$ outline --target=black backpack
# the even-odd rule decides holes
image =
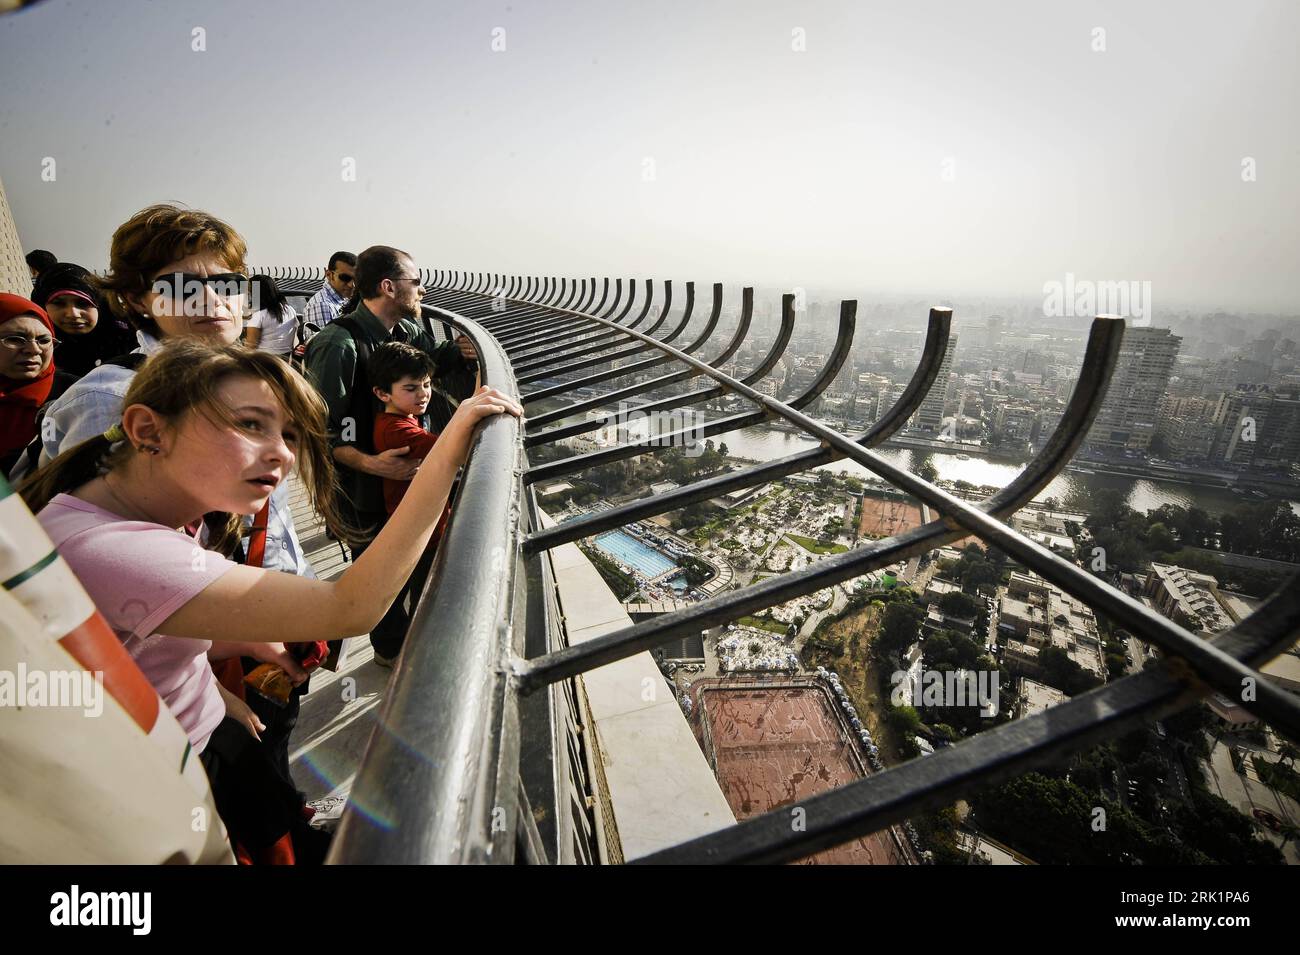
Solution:
[[[368,378],[367,367],[372,351],[353,314],[349,313],[332,323],[344,329],[353,340],[357,356],[349,402],[349,414],[358,425],[356,447],[365,453],[374,455],[373,423],[384,408],[374,394]],[[437,384],[433,385],[434,396],[442,401],[432,401],[426,412],[431,432],[439,433],[444,429],[459,403],[458,399]],[[409,343],[409,333],[404,323],[399,323],[394,327],[391,340]],[[464,383],[457,380],[445,382],[457,393],[465,393]],[[468,387],[469,394],[473,389],[472,377]]]

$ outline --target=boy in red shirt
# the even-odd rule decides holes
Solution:
[[[388,342],[373,350],[366,366],[366,373],[374,394],[385,408],[375,416],[373,439],[375,454],[395,448],[409,448],[408,458],[418,460],[425,459],[437,441],[438,435],[425,430],[420,423],[433,394],[432,375],[434,367],[428,353],[403,342]],[[450,502],[442,515],[427,547],[416,568],[396,599],[413,614],[450,513]],[[385,478],[383,482],[383,494],[386,511],[390,516],[394,512],[411,482]],[[397,654],[385,657],[377,646],[374,660],[381,666],[392,667]]]
[[[388,342],[374,350],[367,364],[367,374],[374,393],[384,407],[383,412],[376,415],[373,434],[375,453],[403,447],[409,448],[408,459],[417,460],[427,457],[439,436],[426,430],[420,424],[432,396],[432,361],[423,350],[402,342]],[[392,515],[411,482],[385,478],[382,483],[386,512]]]

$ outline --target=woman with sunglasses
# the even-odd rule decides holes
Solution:
[[[56,375],[53,357],[55,342],[54,327],[45,311],[30,300],[11,294],[0,294],[0,470],[7,470],[36,433],[37,410],[72,381],[71,376]]]
[[[220,347],[239,340],[248,293],[245,241],[231,226],[209,213],[161,203],[141,210],[116,230],[111,241],[109,274],[97,281],[112,312],[126,318],[135,329],[139,347],[124,360],[103,363],[46,406],[39,436],[40,453],[24,453],[10,473],[15,482],[68,449],[103,433],[121,418],[123,400],[140,365],[168,342],[188,338]],[[265,707],[253,699],[252,708],[229,701],[232,713],[254,731],[260,729],[283,775],[288,776],[288,738],[296,722],[300,693],[305,691],[307,674],[281,643],[258,649],[255,658],[280,665],[299,688],[285,708]],[[287,483],[278,485],[269,500],[261,567],[316,579],[294,528]],[[239,678],[234,663],[227,663],[224,678],[238,689]]]

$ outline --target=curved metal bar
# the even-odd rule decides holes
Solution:
[[[614,343],[592,344],[593,339],[585,339],[574,343],[580,347],[575,350],[555,352],[553,346],[546,357],[528,361],[526,355],[511,354],[517,379],[521,384],[599,364],[616,357],[634,353],[632,349],[615,353],[588,361],[572,363],[538,375],[535,370],[583,356],[608,350]],[[677,327],[661,341],[666,343],[672,341],[681,334],[691,320],[694,306],[694,282],[687,282],[687,298],[683,316]],[[636,363],[621,370],[630,373],[647,366],[646,363]],[[716,309],[707,331],[711,331],[716,324],[718,311]],[[651,346],[637,346],[636,352],[648,350]],[[698,342],[686,351],[692,351],[703,342]],[[714,304],[720,309],[720,300]]]
[[[584,412],[639,393],[648,392],[674,382],[701,376],[702,372],[692,367],[651,380],[580,401],[530,419],[535,428]],[[795,319],[792,296],[787,296],[789,302],[783,301],[782,324],[777,338],[762,362],[740,381],[745,384],[753,384],[765,377],[780,359],[791,338]],[[586,418],[578,422],[545,431],[534,430],[526,435],[525,446],[531,447],[599,429],[614,420],[618,415],[610,413],[598,418]],[[638,407],[640,413],[649,414],[700,403],[725,394],[728,389],[720,384],[711,387],[668,396]],[[721,368],[739,348],[749,327],[752,316],[752,287],[743,289],[741,320],[731,341],[723,351],[708,363],[711,368]],[[643,502],[634,502],[609,511],[600,511],[601,516],[636,506]],[[689,486],[673,490],[688,493],[703,482],[694,482]],[[573,524],[580,524],[595,513],[571,520]],[[666,495],[658,495],[655,499],[664,499]],[[718,496],[716,491],[707,497]]]
[[[691,426],[643,441],[577,455],[540,465],[525,472],[524,481],[528,483],[643,454],[663,446],[678,446],[761,423],[765,420],[789,412],[796,413],[819,396],[836,376],[847,357],[851,345],[855,327],[856,301],[841,301],[841,314],[836,343],[826,364],[808,388],[786,405],[752,391],[748,386],[727,376],[722,376],[735,384],[731,388],[759,406],[758,410],[729,416],[708,422],[702,426]],[[721,374],[681,351],[664,346],[673,353],[664,360],[678,359],[691,363],[713,375]],[[534,400],[525,394],[523,401]]]
[[[617,633],[585,642],[583,648],[602,640],[621,650],[630,646],[629,632],[640,630],[637,635],[650,637],[647,642],[627,650],[627,655],[656,646],[662,633],[665,640],[695,628],[697,622],[717,610],[719,623],[744,614],[746,605],[754,609],[777,605],[802,594],[801,586],[811,581],[814,589],[856,576],[966,536],[966,531],[953,529],[940,519],[901,534],[872,542],[847,553],[827,557],[802,570],[766,579],[744,590],[731,592],[622,631],[622,641],[610,640]],[[1081,375],[1057,427],[1042,451],[1008,486],[978,506],[997,517],[1009,516],[1043,489],[1068,461],[1081,442],[1105,392],[1122,336],[1122,326],[1095,321],[1091,329]],[[547,529],[534,535],[524,546],[530,550],[540,547]],[[527,669],[543,672],[539,662],[530,662]],[[572,675],[589,667],[581,667],[554,678]],[[602,663],[620,659],[621,655],[600,659]],[[551,537],[544,546],[555,546],[559,541]],[[588,536],[591,524],[580,528]]]
[[[1009,512],[1003,504],[1026,487],[1025,475],[1042,476],[1043,468],[1033,461],[1013,484],[976,508],[867,450],[791,407],[742,386],[735,388],[744,397],[780,415],[903,490],[940,510],[948,516],[935,524],[957,534],[969,530],[1033,569],[1041,576],[1157,646],[1181,658],[1205,682],[1230,696],[1253,684],[1256,696],[1246,707],[1292,737],[1300,739],[1300,700],[1145,606],[1000,522],[997,517]],[[1079,445],[1099,408],[1100,400],[1090,403],[1083,413],[1071,420],[1068,409],[1048,445]],[[871,546],[817,563],[814,583],[838,582],[845,563],[855,563],[863,551],[877,557],[881,548]],[[638,637],[637,626],[584,643],[573,656],[590,658]],[[742,602],[753,599],[750,590],[772,598],[764,607],[784,602],[797,593],[781,596],[796,575],[786,575],[763,582],[737,595]],[[1108,316],[1095,319],[1093,329],[1110,324],[1116,329],[1103,368],[1091,368],[1108,381],[1122,336],[1123,320]],[[709,603],[726,604],[727,596],[663,617],[669,628]],[[569,648],[546,655],[547,669],[574,651]],[[912,533],[889,539],[892,547],[905,540],[916,541]],[[1088,376],[1092,337],[1081,380]],[[659,637],[663,625],[657,620],[648,626]],[[717,605],[702,613],[718,613]],[[524,676],[532,672],[532,663],[527,665]],[[921,544],[922,551],[938,545]],[[577,672],[599,663],[580,666]],[[647,646],[659,642],[653,636]]]
[[[550,364],[551,360],[543,360],[524,365],[515,364],[517,380],[521,385],[587,368],[620,358],[649,350],[655,346],[647,344],[637,344],[630,348],[612,352],[542,371],[536,371],[526,374],[520,372]],[[671,342],[682,333],[691,319],[694,303],[694,282],[687,282],[687,299],[681,321],[662,342]],[[615,370],[624,375],[644,366],[644,363],[637,363],[622,369]],[[646,334],[654,332],[668,318],[667,305],[664,313],[659,320]],[[607,351],[611,344],[588,348],[580,354],[587,354],[594,351]],[[573,355],[555,356],[555,360],[563,360]],[[526,395],[525,401],[530,400]]]
[[[512,355],[516,374],[520,375],[561,360],[570,359],[608,349],[612,344],[589,344],[596,339],[588,339],[576,343],[587,347],[562,353],[553,353],[542,359],[526,361],[529,355]],[[693,353],[710,337],[720,317],[722,290],[721,283],[715,283],[713,293],[713,307],[705,328],[701,335],[683,350],[687,353]],[[673,332],[661,341],[667,343],[673,341],[685,328],[691,317],[694,306],[694,282],[688,282],[685,313],[681,323]],[[652,361],[638,362],[620,369],[620,373],[632,373],[662,362]],[[602,363],[606,359],[602,357],[598,361],[569,366],[565,370]],[[534,377],[519,377],[521,383],[534,379]]]
[[[1178,712],[1205,693],[1207,688],[1189,683],[1173,660],[1072,698],[1045,711],[992,728],[942,750],[800,801],[804,813],[802,830],[792,834],[788,810],[771,811],[730,827],[637,859],[634,864],[681,864],[686,862],[719,864],[788,862],[882,829],[928,808],[946,805],[977,787],[989,786],[1105,739],[1116,738],[1121,729]],[[1286,649],[1300,634],[1300,577],[1291,580],[1248,618],[1212,641],[1210,645],[1246,665],[1259,667]]]
[[[794,295],[788,294],[783,297],[782,322],[778,337],[762,363],[746,380],[757,381],[775,366],[788,344],[793,331],[794,317],[793,303]],[[543,389],[530,395],[525,395],[522,400],[526,403],[531,400],[539,400],[569,389],[584,387],[620,376],[623,372],[622,368],[610,371],[597,373],[572,382]],[[721,382],[730,378],[719,373],[711,373],[709,376]],[[633,336],[646,341],[647,333],[633,332]]]
[[[596,283],[595,277],[591,277],[590,280],[583,279],[583,292],[579,298],[579,304],[575,305],[575,310],[581,312],[585,313],[589,311],[589,306],[595,295]]]
[[[599,317],[608,318],[617,310],[622,298],[622,278],[615,278],[615,291],[614,298],[606,312]],[[602,297],[602,305],[607,297],[609,279],[605,278],[605,293]],[[601,311],[598,305],[596,312]]]
[[[534,334],[530,337],[511,336],[509,347],[517,350],[538,342],[550,342],[552,333],[559,330],[570,329],[585,324],[599,325],[612,329],[614,324],[597,317],[573,312],[558,316],[555,321],[566,323],[553,325],[545,331],[538,332],[537,326],[532,328]],[[665,300],[662,313],[657,316],[658,320],[647,330],[646,334],[653,333],[666,320],[672,299],[672,280],[665,280]],[[642,314],[638,319],[638,323],[651,309],[649,280],[647,280],[647,302]],[[617,328],[614,333],[621,332],[624,328]],[[625,328],[632,328],[636,323]],[[551,311],[558,310],[552,307]]]
[[[609,278],[604,276],[601,295],[599,302],[593,308],[585,309],[599,314],[608,298],[609,294]],[[593,298],[594,296],[594,286],[595,280],[593,277]]]
[[[781,324],[776,338],[762,362],[741,381],[746,384],[754,384],[767,375],[779,362],[792,337],[795,319],[793,304],[794,295],[785,295],[783,299]],[[666,398],[642,407],[641,411],[648,413],[705,400],[725,394],[728,389],[722,385],[716,385],[711,388],[689,392],[683,395]],[[549,423],[603,404],[622,396],[620,389],[612,393],[597,396],[539,416],[535,419],[538,424]],[[746,289],[744,299],[747,310],[744,314],[746,329],[752,310],[752,289]],[[616,374],[602,373],[588,378],[604,380]],[[709,364],[719,368],[726,359],[720,358]],[[560,429],[547,433],[559,436]]]
[[[544,309],[530,312],[510,322],[504,322],[493,326],[492,332],[508,350],[516,350],[526,347],[535,341],[553,342],[556,336],[571,329],[588,328],[596,323],[594,316],[583,316],[577,313],[564,316],[562,320],[547,322],[549,313]]]
[[[664,280],[665,300],[662,309],[652,305],[648,294],[645,306],[642,313],[633,324],[615,329],[616,334],[630,329],[652,312],[656,316],[653,324],[642,332],[633,333],[638,337],[648,338],[666,322],[670,314],[672,301],[672,280]],[[614,327],[612,323],[594,316],[584,316],[589,322],[601,325],[607,328]],[[546,337],[544,333],[535,337],[532,341],[537,341]],[[527,343],[517,341],[512,344],[517,348]],[[612,358],[619,357],[619,353],[612,353],[607,357]],[[649,283],[646,290],[649,293]],[[654,342],[658,339],[649,339]]]
[[[573,416],[623,398],[651,391],[671,383],[696,377],[702,374],[692,369],[687,369],[569,405],[564,408],[535,417],[532,421],[535,427]],[[618,415],[608,414],[599,419],[585,420],[565,427],[544,431],[535,430],[525,436],[525,447],[533,446],[598,429],[613,421]],[[710,367],[719,368],[727,362],[744,341],[752,320],[753,287],[745,287],[742,291],[742,308],[740,320],[731,340],[721,353],[709,362]],[[684,395],[673,396],[658,403],[646,406],[643,410],[660,410],[658,405],[681,406],[675,403],[692,404],[707,398],[724,394],[724,389],[717,388],[690,392]]]
[[[586,279],[574,279],[574,286],[575,290],[571,300],[571,304],[566,307],[574,311],[583,311],[578,304],[582,301],[586,294],[588,284]]]
[[[655,515],[671,511],[736,490],[771,481],[843,458],[832,449],[820,447],[694,483],[617,507],[573,518],[555,526],[538,530],[524,541],[526,552],[550,548]],[[903,393],[887,413],[853,441],[866,447],[878,446],[903,427],[923,401],[939,372],[950,334],[951,308],[932,308],[922,357]],[[556,440],[550,435],[569,436],[558,432],[583,433],[584,422],[572,429],[564,428],[542,433],[537,439]],[[664,410],[659,404],[651,404],[638,409],[645,413]],[[708,389],[710,395],[724,393],[724,388]],[[609,421],[596,421],[597,428]],[[671,404],[671,398],[660,404]],[[556,414],[569,414],[567,409]]]
[[[452,515],[404,647],[379,710],[382,729],[368,745],[327,860],[333,863],[434,863],[508,861],[513,857],[518,810],[519,705],[508,679],[508,661],[523,650],[522,571],[517,562],[520,511],[523,507],[518,481],[500,479],[522,464],[517,419],[503,414],[483,421],[476,429],[462,479],[460,503]],[[442,309],[429,309],[474,341],[484,382],[515,394],[508,360],[485,328]],[[437,638],[443,620],[465,621],[466,630],[453,639]],[[481,562],[453,558],[473,553],[496,563],[487,575]]]
[[[634,280],[629,279],[629,296],[622,312],[613,320],[613,324],[621,325],[625,317],[633,306],[636,296],[636,290]],[[652,283],[648,279],[646,285],[647,289],[646,304],[638,318],[626,327],[633,327],[643,320],[649,308],[653,292]],[[605,340],[620,337],[620,331],[610,331],[586,340],[589,343],[599,340]],[[534,340],[541,341],[545,340],[546,336],[540,335]],[[600,317],[609,320],[609,314]]]

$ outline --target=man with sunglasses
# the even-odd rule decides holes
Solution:
[[[354,311],[334,321],[308,342],[304,371],[327,404],[331,442],[337,469],[340,511],[350,524],[363,530],[367,543],[387,520],[382,479],[410,480],[421,462],[408,456],[408,447],[376,452],[373,441],[375,416],[383,410],[369,382],[366,363],[375,349],[389,341],[404,341],[430,354],[435,370],[434,388],[449,397],[449,404],[474,392],[477,355],[471,342],[462,336],[451,342],[438,342],[419,325],[422,292],[420,272],[408,254],[390,246],[372,246],[357,258],[356,285],[359,301]],[[370,637],[379,665],[391,666],[401,647],[432,556],[428,553]],[[365,550],[366,542],[353,544],[354,559]],[[430,430],[437,434],[443,421],[434,421]]]
[[[322,288],[307,303],[302,320],[304,327],[314,325],[317,330],[321,330],[338,318],[343,308],[354,292],[357,257],[349,252],[337,251],[330,258]],[[309,332],[303,337],[311,337]]]

